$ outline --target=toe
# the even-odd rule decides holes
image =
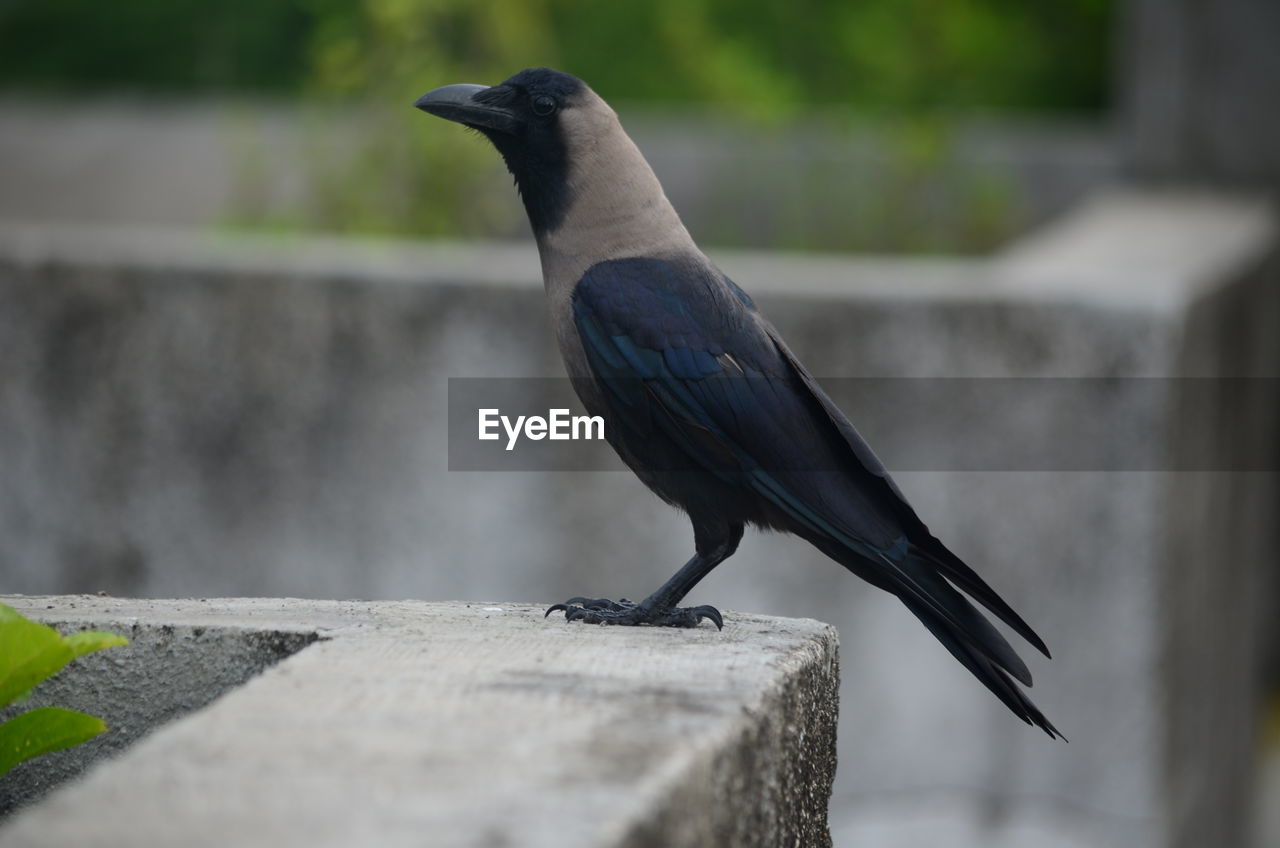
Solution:
[[[689,611],[695,616],[695,622],[699,623],[703,619],[711,621],[719,630],[723,630],[723,618],[719,610],[711,606],[704,605],[695,607]]]

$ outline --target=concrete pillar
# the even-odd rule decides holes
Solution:
[[[1118,95],[1125,155],[1130,173],[1144,180],[1160,182],[1194,182],[1236,186],[1263,186],[1280,190],[1280,26],[1280,4],[1270,0],[1129,0],[1123,16],[1118,59]]]

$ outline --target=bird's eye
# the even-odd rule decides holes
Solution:
[[[557,101],[552,97],[548,95],[537,95],[532,100],[532,110],[536,115],[545,117],[555,112],[558,106]]]

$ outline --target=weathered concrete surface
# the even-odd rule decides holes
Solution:
[[[836,631],[820,622],[733,614],[724,631],[583,627],[543,619],[541,607],[518,604],[323,602],[272,599],[185,601],[5,597],[6,602],[37,618],[128,632],[167,627],[208,631],[311,633],[319,640],[196,712],[153,732],[147,739],[12,819],[0,831],[4,846],[348,846],[353,844],[482,846],[758,846],[827,844],[825,811],[834,768],[837,673]],[[215,647],[204,659],[226,661]]]
[[[279,243],[126,231],[8,228],[0,235],[0,559],[2,584],[18,591],[394,598],[643,596],[689,556],[688,525],[626,473],[449,473],[445,435],[446,377],[560,376],[531,247],[362,245],[310,239]],[[1240,553],[1227,568],[1204,551],[1222,543],[1222,515],[1274,516],[1268,490],[1245,495],[1238,482],[1275,475],[1232,473],[1198,496],[1187,471],[918,471],[895,476],[933,530],[977,569],[1047,638],[1055,660],[1031,658],[1036,700],[1073,741],[1056,747],[1016,722],[902,608],[794,539],[754,535],[694,592],[691,602],[832,620],[844,635],[842,766],[831,809],[838,842],[919,843],[925,830],[951,845],[1162,846],[1186,814],[1228,835],[1204,844],[1238,844],[1221,798],[1249,782],[1253,716],[1250,618],[1275,561],[1256,522],[1239,526]],[[1266,269],[1277,229],[1266,207],[1249,198],[1139,192],[1106,196],[1045,233],[987,262],[716,254],[821,378],[1274,376],[1274,273]],[[1098,427],[1126,407],[1122,397],[1059,416],[1003,410],[968,418],[930,404],[897,408],[837,397],[890,466],[920,443],[958,442],[986,455],[1033,432],[1065,443],[1098,432],[1139,467],[1161,467],[1188,425],[1258,451],[1258,467],[1277,467],[1268,451],[1266,408],[1235,415],[1157,415],[1148,429]],[[1214,746],[1215,724],[1232,728],[1230,745]],[[1219,686],[1196,685],[1209,665]]]
[[[88,742],[35,759],[0,777],[0,817],[38,799],[97,760],[117,754],[155,728],[199,708],[316,639],[314,622],[284,622],[276,626],[254,620],[250,614],[228,615],[225,605],[203,601],[182,620],[151,620],[148,603],[133,608],[131,616],[120,602],[73,596],[38,598],[20,596],[6,600],[28,615],[66,632],[84,628],[86,621],[99,619],[106,608],[119,607],[118,614],[105,619],[107,626],[130,639],[130,644],[77,659],[73,673],[63,673],[40,685],[28,701],[0,711],[0,721],[37,706],[57,706],[84,711],[104,719],[112,731]]]

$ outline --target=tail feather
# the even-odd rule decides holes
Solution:
[[[854,551],[827,538],[813,541],[822,550],[859,576],[897,596],[946,648],[958,660],[1016,715],[1027,723],[1041,728],[1053,738],[1065,738],[1018,686],[1017,681],[1029,687],[1033,681],[1026,665],[1000,633],[956,587],[966,591],[1046,654],[1042,641],[980,577],[952,555],[963,570],[938,561],[937,557],[913,547],[902,560],[894,560],[884,557],[879,561],[865,559]]]
[[[910,553],[903,561],[893,562],[886,559],[886,566],[894,570],[900,575],[898,596],[906,602],[910,600],[923,612],[927,612],[972,644],[979,646],[985,656],[999,667],[1027,686],[1032,685],[1032,678],[1028,668],[1009,643],[981,613],[958,591],[939,575],[931,563]]]
[[[903,597],[903,602],[950,652],[958,660],[1016,715],[1028,724],[1041,728],[1052,738],[1067,739],[1001,669],[996,667],[982,651],[957,634],[952,627],[912,599]]]
[[[953,583],[995,615],[1045,656],[1051,658],[1050,652],[1041,638],[979,575],[935,538],[930,536],[927,546],[912,548],[926,558]]]

